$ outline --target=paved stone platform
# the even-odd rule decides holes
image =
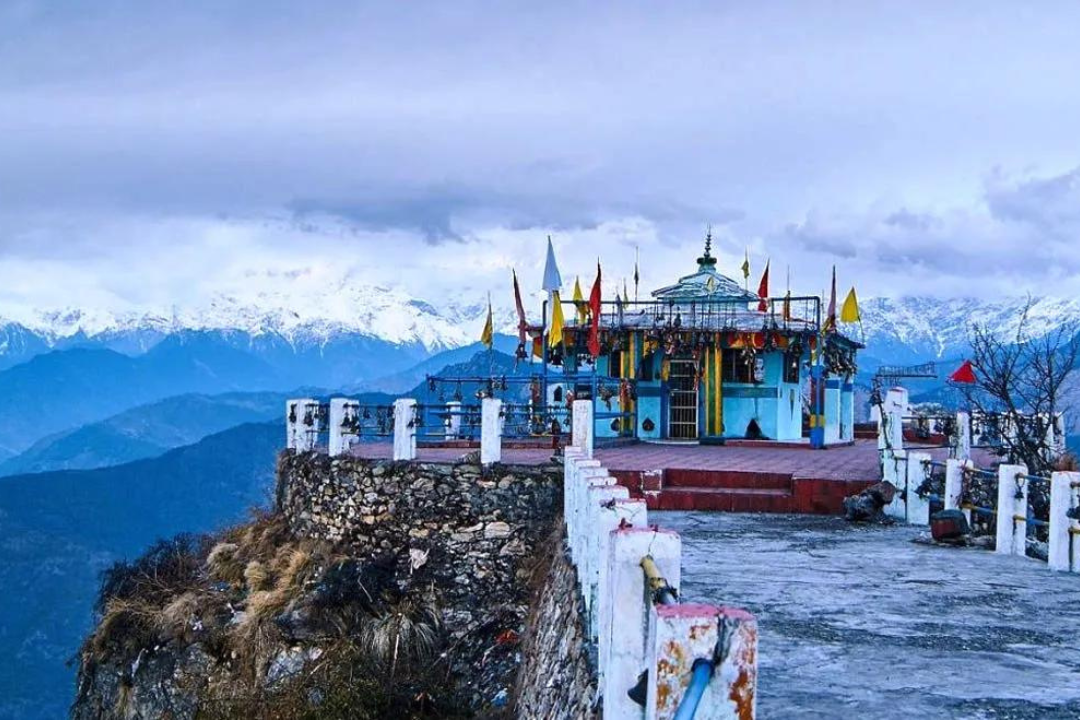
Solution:
[[[649,519],[681,533],[684,546],[682,593],[687,600],[733,604],[755,612],[760,622],[759,717],[773,719],[859,718],[863,720],[918,718],[1057,720],[1080,718],[1080,575],[1053,573],[1037,560],[996,555],[984,550],[935,547],[910,542],[921,531],[908,526],[857,526],[836,518],[793,515],[657,512]]]

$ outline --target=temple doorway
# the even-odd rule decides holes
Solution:
[[[670,362],[669,382],[669,438],[681,440],[696,440],[698,436],[698,392],[696,378],[697,370],[695,361],[688,358],[672,358]]]

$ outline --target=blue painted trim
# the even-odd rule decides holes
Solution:
[[[825,389],[840,389],[841,381],[837,378],[830,378],[825,380]]]
[[[849,382],[850,383],[844,383],[841,388],[843,392],[853,392],[854,388],[854,384]]]
[[[739,386],[728,383],[723,386],[722,393],[722,399],[739,398],[775,399],[779,397],[779,388],[772,386],[767,387],[753,386]]]

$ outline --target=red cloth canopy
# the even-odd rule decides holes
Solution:
[[[951,382],[967,384],[974,384],[977,382],[972,363],[970,360],[966,360],[959,368],[950,375],[948,379]]]

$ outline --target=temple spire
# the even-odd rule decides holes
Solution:
[[[712,239],[711,228],[711,223],[707,229],[707,233],[705,239],[704,255],[697,259],[700,271],[715,266],[717,261],[711,254]]]

